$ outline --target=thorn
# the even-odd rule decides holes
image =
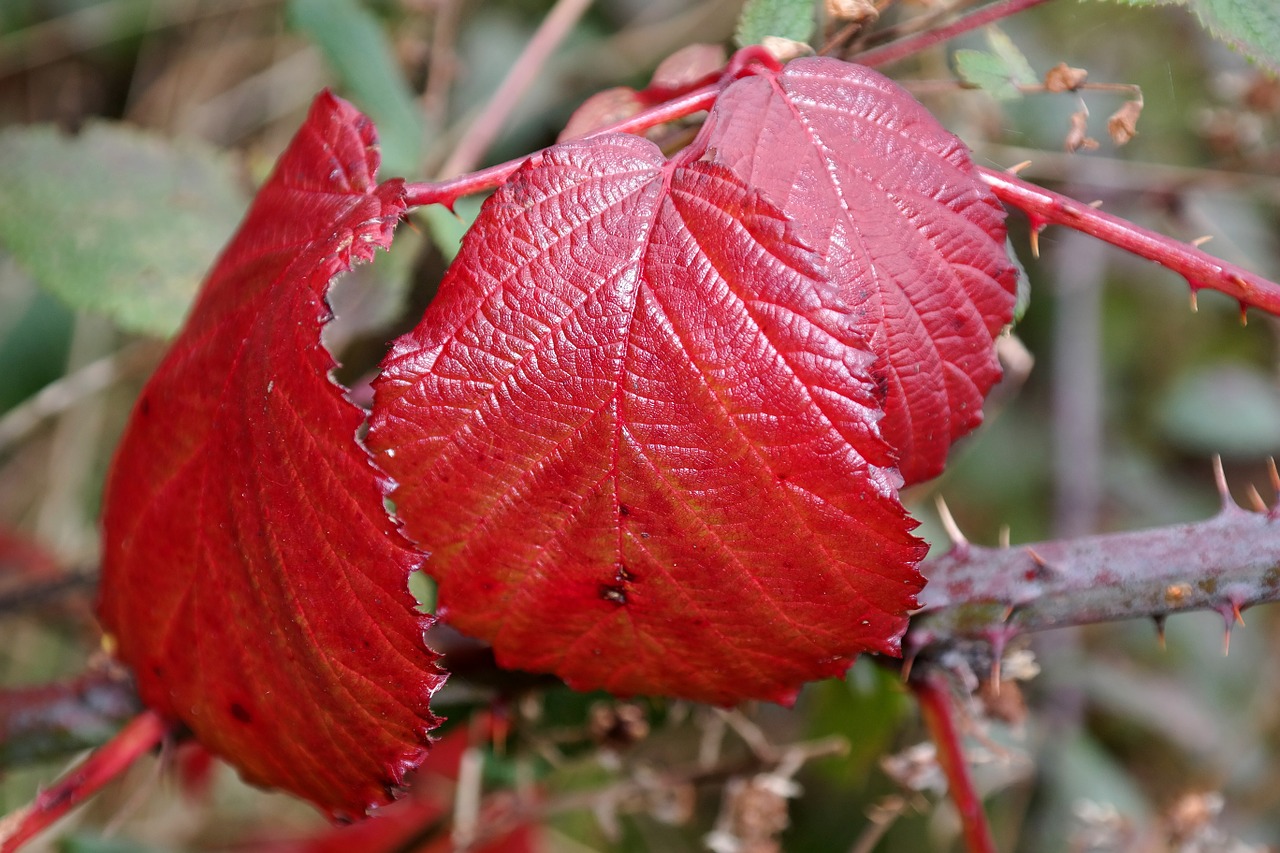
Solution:
[[[1213,235],[1205,235],[1196,238],[1190,241],[1191,245],[1197,248],[1205,244],[1213,239]]]
[[[1248,323],[1247,312],[1248,306],[1243,300],[1239,301],[1240,313],[1240,319],[1242,327],[1247,327]]]
[[[1278,497],[1280,497],[1280,468],[1278,470],[1276,461],[1274,457],[1268,457],[1268,464],[1270,476],[1273,489],[1277,492]]]
[[[1098,209],[1102,207],[1105,201],[1099,199],[1089,202],[1087,206],[1094,209]]]
[[[1268,508],[1265,501],[1255,486],[1251,483],[1248,487],[1248,495],[1253,508],[1256,512],[1263,513],[1268,513]]]
[[[1039,259],[1040,255],[1039,244],[1039,229],[1033,227],[1030,233],[1030,237],[1029,241],[1033,257]]]
[[[908,683],[915,662],[919,653],[919,649],[912,651],[904,658],[901,673],[901,679],[904,684]]]
[[[1157,614],[1152,616],[1153,621],[1157,632],[1157,638],[1159,647],[1162,652],[1167,651],[1165,631],[1165,627],[1167,618],[1167,614]]]
[[[1196,289],[1192,288],[1190,292],[1190,306],[1192,313],[1198,313],[1198,298]]]
[[[1213,459],[1214,479],[1222,504],[1222,512],[1228,513],[1238,509],[1230,494],[1220,454],[1214,454]]]
[[[1002,631],[989,637],[992,649],[992,663],[989,678],[992,692],[995,696],[999,696],[1001,691],[1001,670],[1003,655],[1008,634]]]
[[[1045,559],[1029,546],[1024,546],[1024,550],[1030,557],[1034,564],[1034,568],[1026,573],[1025,578],[1028,581],[1038,580],[1043,579],[1047,576],[1053,574],[1053,569]]]
[[[1224,620],[1224,656],[1229,655],[1231,634],[1233,627],[1237,624],[1243,626],[1244,624],[1238,603],[1234,601],[1231,601],[1218,608],[1219,613],[1221,614]]]
[[[1005,524],[1000,527],[998,535],[998,542],[1001,549],[1007,550],[1010,546],[1011,527],[1007,524]]]
[[[942,496],[939,494],[934,498],[941,523],[951,542],[953,551],[959,557],[966,556],[970,547],[970,543],[959,528]]]
[[[1030,160],[1025,160],[1010,167],[1006,171],[1007,173],[1016,176],[1024,169],[1031,165],[1032,161]]]
[[[1008,622],[1015,610],[1015,606],[1012,602],[1006,605],[1006,606],[1000,617],[999,621],[1003,624]]]

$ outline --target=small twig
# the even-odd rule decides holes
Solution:
[[[13,614],[23,613],[33,607],[37,607],[59,598],[70,591],[77,590],[91,591],[99,578],[96,570],[73,570],[59,576],[28,581],[16,586],[7,584],[0,591],[0,618]]]
[[[968,7],[977,5],[978,0],[955,0],[949,4],[936,7],[891,26],[873,31],[860,36],[852,47],[866,49],[897,40],[933,27],[941,21],[957,14]]]
[[[893,63],[962,34],[1041,4],[1049,0],[1000,0],[960,18],[950,24],[893,42],[858,54],[853,57],[854,61],[870,67],[876,67]]]
[[[0,690],[0,767],[7,768],[62,758],[107,742],[121,726],[142,709],[130,678],[117,666],[85,674],[75,680],[35,686]]]
[[[911,680],[911,687],[916,696],[925,723],[937,748],[938,761],[948,781],[949,795],[959,814],[966,846],[969,853],[997,853],[985,813],[964,753],[962,736],[956,726],[954,706],[949,685],[943,675],[938,670],[930,670]]]
[[[590,5],[593,0],[557,0],[478,117],[468,128],[439,172],[440,178],[449,178],[474,170],[499,133],[506,120],[537,77],[539,71]]]
[[[144,711],[134,718],[108,743],[91,753],[86,760],[66,773],[50,787],[40,793],[30,805],[0,820],[0,853],[14,853],[41,832],[126,770],[143,754],[158,745],[172,731],[172,724],[151,711]]]
[[[551,800],[521,805],[499,819],[481,826],[473,843],[478,846],[492,841],[527,823],[542,822],[551,817],[577,811],[591,811],[601,800],[621,805],[649,795],[656,787],[672,788],[684,785],[697,785],[721,783],[732,778],[772,769],[778,765],[778,761],[764,761],[753,755],[746,758],[722,762],[710,767],[693,764],[637,779],[627,779],[599,789],[566,794]],[[846,754],[849,746],[844,736],[830,736],[776,748],[778,754],[793,761],[805,762],[820,758]]]
[[[421,98],[422,110],[428,121],[436,127],[442,124],[448,111],[448,95],[456,73],[457,59],[454,43],[461,4],[460,0],[441,0],[437,4],[435,17],[432,23],[432,34],[430,59],[425,88]]]
[[[1000,200],[1021,210],[1028,215],[1033,229],[1037,231],[1049,224],[1060,224],[1091,235],[1136,255],[1153,261],[1183,276],[1194,291],[1203,288],[1218,290],[1238,300],[1243,308],[1252,306],[1280,316],[1280,285],[1204,252],[1194,246],[1157,233],[1083,203],[1024,181],[1009,173],[978,166],[980,176]]]
[[[122,378],[140,372],[153,362],[157,346],[151,342],[139,342],[91,362],[47,385],[33,396],[4,414],[0,419],[0,452],[29,435],[44,420],[63,413],[88,397],[107,389]]]
[[[868,823],[850,849],[850,853],[872,853],[878,843],[909,806],[908,800],[901,796],[891,796],[873,806],[874,811],[868,815]]]

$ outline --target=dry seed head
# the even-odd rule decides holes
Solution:
[[[828,20],[843,23],[855,23],[867,25],[875,23],[879,17],[879,11],[872,0],[826,0],[825,9]]]
[[[1137,134],[1136,125],[1143,107],[1143,102],[1139,100],[1129,100],[1108,118],[1108,132],[1116,145],[1123,146],[1133,139]]]
[[[1044,79],[1044,84],[1047,91],[1055,93],[1074,91],[1084,84],[1089,73],[1083,68],[1076,68],[1069,66],[1065,63],[1060,63],[1047,72]]]

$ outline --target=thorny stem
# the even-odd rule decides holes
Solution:
[[[172,724],[151,711],[144,711],[135,717],[109,742],[92,753],[86,760],[63,775],[54,785],[40,793],[31,804],[0,821],[0,853],[13,853],[123,772],[140,756],[159,744],[172,731]]]
[[[870,67],[876,67],[893,63],[962,34],[1041,4],[1049,0],[1000,0],[964,16],[948,25],[926,31],[855,55],[852,60]]]
[[[557,0],[478,117],[465,132],[440,170],[440,177],[449,178],[473,170],[496,138],[507,118],[536,79],[539,71],[591,4],[593,0]]]
[[[930,580],[921,597],[922,610],[915,615],[903,647],[909,661],[932,647],[940,650],[959,646],[966,639],[989,643],[997,663],[1006,641],[1021,633],[1092,623],[1146,617],[1161,623],[1168,614],[1192,610],[1213,610],[1221,614],[1228,632],[1245,607],[1280,600],[1280,503],[1266,511],[1247,511],[1224,499],[1224,510],[1206,521],[1133,532],[1088,536],[1007,548],[989,548],[960,543],[944,556],[926,561],[919,569]]]
[[[947,779],[949,795],[959,814],[966,847],[969,853],[997,853],[994,841],[964,753],[962,736],[956,725],[954,704],[949,686],[943,674],[937,670],[931,669],[911,681],[911,687],[917,699],[923,719],[937,748],[938,761]]]
[[[1060,224],[1091,235],[1134,254],[1160,264],[1185,277],[1193,293],[1203,288],[1216,289],[1240,301],[1243,320],[1245,307],[1252,306],[1280,316],[1280,285],[1210,255],[1191,245],[1154,232],[1075,200],[1024,181],[1007,172],[978,167],[980,176],[1002,202],[1018,208],[1029,216],[1033,230],[1037,232],[1048,224]]]

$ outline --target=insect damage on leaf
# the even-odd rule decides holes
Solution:
[[[531,162],[488,201],[420,326],[395,344],[377,382],[369,445],[399,485],[393,497],[407,534],[432,553],[426,567],[439,583],[439,615],[463,631],[491,642],[502,665],[557,673],[576,688],[673,695],[725,705],[755,696],[786,702],[804,681],[842,673],[859,651],[894,653],[922,580],[913,567],[924,551],[898,498],[893,452],[877,432],[879,393],[870,373],[873,361],[841,290],[824,281],[784,213],[722,166],[699,161],[697,143],[672,162],[646,140],[616,135],[558,145]]]
[[[325,295],[333,277],[387,245],[404,207],[402,182],[375,183],[378,158],[372,125],[354,109],[326,93],[322,94],[203,287],[188,323],[139,399],[112,467],[106,494],[101,619],[135,673],[142,698],[153,709],[188,726],[204,745],[239,768],[248,780],[305,796],[336,817],[355,818],[390,800],[395,789],[427,753],[427,733],[436,723],[427,701],[444,679],[422,637],[427,620],[415,613],[406,582],[421,560],[384,514],[382,481],[355,437],[364,417],[328,375],[335,363],[319,339],[329,315]]]

